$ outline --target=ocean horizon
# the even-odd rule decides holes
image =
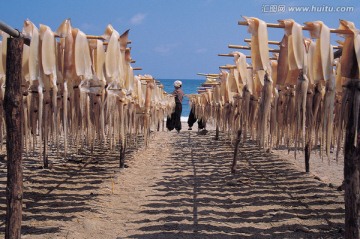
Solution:
[[[197,87],[199,87],[204,81],[205,83],[205,79],[183,79],[178,78],[174,79],[156,79],[159,80],[164,86],[164,90],[168,93],[170,93],[174,91],[174,87],[173,85],[174,81],[178,80],[182,81],[182,90],[183,90],[185,94],[192,94],[197,93]],[[190,112],[189,98],[185,97],[184,98],[182,104],[182,112],[181,117],[182,115],[182,121],[186,120],[186,122]]]

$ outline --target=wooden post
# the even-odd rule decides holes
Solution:
[[[125,160],[126,144],[126,140],[124,140],[124,143],[121,139],[120,142],[120,166],[119,164],[120,168],[125,168]]]
[[[348,107],[349,111],[348,120],[346,127],[346,131],[344,151],[344,170],[345,202],[345,238],[350,239],[360,239],[359,230],[359,208],[360,204],[359,195],[360,178],[359,166],[360,160],[359,156],[360,152],[360,144],[359,131],[355,136],[358,126],[354,120],[354,113],[358,111],[353,107],[359,107],[358,103],[355,102],[358,97],[360,93],[358,88],[360,84],[358,80],[352,80],[347,84],[348,98]],[[357,137],[357,142],[354,146],[355,141],[355,137]]]
[[[219,140],[219,127],[217,123],[216,125],[216,132],[214,140],[215,138],[215,140]]]
[[[5,239],[21,238],[21,232],[22,210],[23,188],[22,153],[23,149],[22,130],[22,108],[21,75],[22,54],[24,39],[20,38],[9,38],[7,44],[8,44],[7,53],[5,93],[4,99],[5,121],[6,119],[7,139],[6,145],[7,151],[7,179],[6,198],[7,202],[6,219],[6,224]]]
[[[310,142],[307,142],[305,146],[305,165],[306,173],[309,173],[310,171],[310,163],[309,165],[310,158],[310,154],[311,150],[310,146]]]
[[[124,107],[125,107],[124,102],[120,101],[118,107],[119,107],[120,123],[120,133],[119,137],[120,151],[120,158],[119,164],[120,168],[124,168],[125,166],[125,160],[126,142],[126,136],[125,129],[124,129],[126,114],[125,116]]]
[[[48,112],[50,105],[49,107],[49,102],[46,101],[49,99],[45,99],[44,104],[44,117],[42,118],[46,119],[42,121],[45,123],[43,126],[44,133],[43,134],[43,154],[43,166],[44,168],[48,168],[48,151],[47,147],[48,141],[48,126],[46,122],[44,121],[48,119],[49,112]],[[40,141],[42,140],[41,138]]]
[[[235,143],[234,154],[232,166],[231,171],[232,174],[236,173],[237,157],[238,152],[239,148],[239,145],[242,133],[242,129],[240,128],[237,132],[237,138]]]

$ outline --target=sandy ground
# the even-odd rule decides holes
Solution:
[[[288,154],[285,150],[266,153],[261,150],[250,140],[241,145],[237,172],[234,176],[229,172],[233,155],[233,148],[224,134],[220,134],[220,140],[214,140],[215,133],[210,125],[207,134],[199,133],[195,126],[192,131],[188,131],[185,123],[183,129],[179,134],[175,132],[153,132],[149,146],[145,149],[140,139],[137,148],[130,144],[127,155],[127,169],[118,170],[118,148],[113,152],[98,147],[93,154],[83,149],[81,155],[73,155],[70,160],[65,160],[54,153],[49,158],[52,163],[51,169],[42,169],[40,160],[33,157],[24,158],[24,200],[22,238],[72,238],[76,239],[95,238],[248,238],[343,238],[344,206],[343,192],[335,190],[342,181],[342,162],[322,160],[313,153],[311,157],[311,174],[304,173],[303,157],[300,153],[295,161],[292,153]],[[0,160],[0,215],[1,219],[0,237],[4,237],[6,169],[6,161]]]

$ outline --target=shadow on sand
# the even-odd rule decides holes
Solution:
[[[146,239],[155,238],[343,238],[344,206],[343,195],[319,181],[302,172],[293,169],[291,164],[259,149],[253,142],[246,142],[241,146],[237,173],[233,176],[230,172],[233,150],[229,142],[224,141],[225,134],[221,136],[219,141],[213,140],[215,132],[209,131],[206,137],[195,132],[182,132],[176,135],[178,143],[174,145],[173,154],[162,181],[153,184],[156,194],[151,196],[158,199],[145,204],[145,209],[141,212],[144,216],[144,220],[133,222],[140,225],[141,233],[130,235],[129,238],[142,238]],[[155,218],[150,225],[148,217]]]

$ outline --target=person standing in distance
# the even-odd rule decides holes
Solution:
[[[179,80],[176,80],[174,83],[174,90],[171,94],[175,96],[175,101],[176,105],[175,107],[175,111],[172,113],[170,119],[168,116],[166,126],[170,131],[174,129],[174,127],[177,131],[179,133],[182,127],[181,128],[181,123],[182,103],[182,99],[183,101],[184,93],[182,89],[181,90],[182,84],[183,83]]]

